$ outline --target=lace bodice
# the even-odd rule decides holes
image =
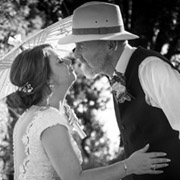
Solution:
[[[18,121],[20,122],[15,125],[13,136],[14,136],[14,163],[15,175],[15,179],[22,180],[30,180],[34,179],[39,180],[47,180],[60,179],[56,173],[43,148],[40,138],[43,131],[48,128],[58,124],[62,125],[68,128],[68,130],[73,148],[81,164],[82,160],[81,153],[77,145],[72,136],[72,129],[67,120],[66,116],[59,111],[54,108],[46,107],[45,107],[35,111],[37,110],[35,110],[31,120],[28,124],[24,134],[22,136],[22,143],[24,146],[25,153],[25,157],[22,164],[18,168],[16,162],[18,157],[16,156],[18,143],[16,143],[18,137],[16,136],[20,130],[21,126],[21,121],[25,121],[27,117],[25,112]],[[19,177],[17,177],[17,170],[19,173]]]

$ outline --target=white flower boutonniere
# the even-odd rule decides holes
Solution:
[[[115,96],[119,103],[123,103],[127,100],[128,101],[130,101],[133,96],[130,94],[128,92],[126,88],[126,85],[125,76],[121,73],[115,70],[114,74],[111,80],[110,81],[111,86],[112,88],[112,92]]]

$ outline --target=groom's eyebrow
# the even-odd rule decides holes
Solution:
[[[81,43],[77,43],[76,45],[76,49],[79,48],[77,49],[82,49],[83,44]]]
[[[76,44],[76,46],[80,46],[84,43],[80,42]]]

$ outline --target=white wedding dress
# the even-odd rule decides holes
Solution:
[[[41,135],[44,130],[48,128],[59,124],[64,126],[68,128],[68,130],[73,148],[78,158],[80,163],[82,163],[82,158],[81,153],[76,143],[73,138],[72,133],[72,127],[70,126],[66,117],[63,113],[54,108],[50,107],[43,107],[39,108],[38,106],[33,106],[20,117],[15,126],[13,134],[14,156],[14,179],[17,180],[55,180],[60,179],[54,169],[50,162],[42,145],[41,140]],[[61,143],[63,142],[58,142]]]

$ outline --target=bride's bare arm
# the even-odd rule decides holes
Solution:
[[[63,180],[110,180],[108,179],[114,180],[118,180],[126,175],[133,174],[146,174],[144,173],[153,174],[158,174],[164,171],[157,169],[167,166],[167,158],[163,158],[164,153],[145,153],[149,147],[147,146],[140,150],[134,153],[127,159],[124,162],[122,161],[116,163],[105,167],[91,169],[87,170],[83,170],[75,153],[71,144],[69,135],[68,130],[65,126],[57,125],[52,127],[45,130],[42,134],[41,138],[43,146],[52,164],[59,176]],[[153,164],[157,164],[156,166],[156,170],[151,169]]]

